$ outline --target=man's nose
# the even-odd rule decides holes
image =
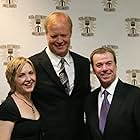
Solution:
[[[57,41],[58,43],[62,43],[63,41],[62,37],[60,36],[58,36]]]
[[[102,68],[103,70],[107,70],[108,66],[105,64],[103,64]]]

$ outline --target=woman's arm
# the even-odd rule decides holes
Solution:
[[[15,123],[10,121],[4,121],[0,120],[0,140],[10,140],[11,138],[11,136]]]

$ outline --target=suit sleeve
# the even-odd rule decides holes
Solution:
[[[138,136],[140,140],[140,91],[139,89],[139,94],[136,98],[136,100],[134,106],[134,120],[136,128],[136,131],[138,135]]]

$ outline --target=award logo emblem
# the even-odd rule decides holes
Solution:
[[[140,18],[126,18],[125,21],[127,22],[126,27],[128,34],[129,37],[138,37],[139,36],[140,28]]]
[[[12,44],[9,44],[5,45],[0,45],[0,49],[1,49],[4,51],[0,53],[3,54],[3,58],[4,60],[3,65],[7,65],[7,63],[11,60],[16,56],[18,56],[16,55],[20,52],[16,51],[21,47],[18,45]]]
[[[56,9],[61,10],[69,10],[69,6],[68,5],[70,4],[70,0],[55,0],[56,2]]]
[[[17,6],[16,2],[17,4],[17,0],[2,0],[4,1],[3,6],[3,7],[10,8],[16,8]]]
[[[39,36],[45,35],[44,22],[46,16],[41,15],[37,15],[33,16],[35,15],[30,15],[29,18],[31,21],[30,23],[32,27],[32,35]]]
[[[140,70],[138,69],[131,69],[133,70],[128,70],[126,71],[127,77],[127,81],[128,83],[133,85],[136,86],[140,87]]]
[[[95,24],[96,18],[94,17],[84,16],[86,17],[79,17],[81,32],[82,30],[81,34],[82,36],[89,37],[94,35],[95,29]]]
[[[103,0],[102,2],[104,7],[104,11],[109,12],[113,12],[117,9],[115,9],[117,2],[117,0]]]

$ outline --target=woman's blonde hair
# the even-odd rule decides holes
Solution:
[[[15,77],[16,73],[20,72],[23,67],[26,63],[29,63],[33,69],[34,73],[35,71],[35,69],[33,64],[28,58],[22,57],[16,57],[12,59],[12,60],[8,62],[5,74],[6,76],[7,82],[9,83],[11,90],[10,92],[14,93],[12,92],[14,92],[16,87],[15,82]]]

